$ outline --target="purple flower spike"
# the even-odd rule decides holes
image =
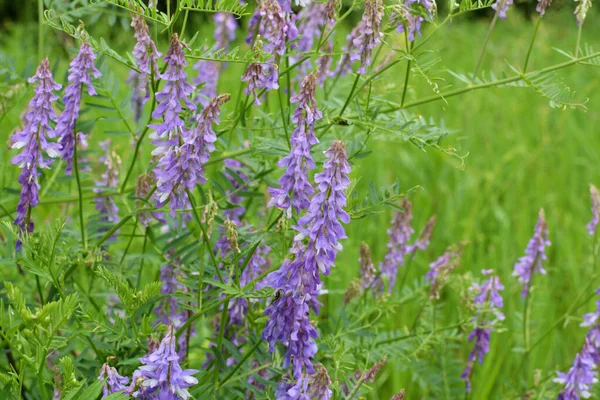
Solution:
[[[408,199],[404,198],[402,202],[402,211],[397,211],[394,216],[391,226],[387,231],[389,237],[389,241],[387,245],[388,251],[383,261],[380,266],[382,275],[389,277],[389,292],[393,291],[399,265],[405,266],[405,256],[409,251],[408,242],[414,232],[411,223],[413,218],[412,213],[412,204]]]
[[[232,14],[228,13],[215,13],[213,18],[215,26],[214,37],[217,45],[217,49],[224,49],[226,52],[229,48],[229,44],[235,39],[235,33],[237,29],[238,24],[235,18]]]
[[[330,269],[333,265],[337,254],[342,248],[338,240],[346,238],[345,231],[340,221],[346,224],[350,222],[350,217],[343,208],[346,204],[345,190],[350,182],[348,175],[351,171],[347,158],[345,145],[340,141],[335,141],[325,153],[327,160],[324,165],[324,171],[314,176],[319,191],[313,198],[306,215],[299,219],[298,224],[306,228],[301,230],[302,234],[309,237],[314,245],[314,254],[320,271],[325,275],[329,275]],[[312,248],[306,253],[310,257]]]
[[[530,240],[525,251],[525,256],[521,257],[515,265],[513,275],[519,277],[519,281],[523,284],[522,297],[526,297],[530,288],[532,275],[536,272],[542,275],[547,274],[543,267],[543,261],[547,259],[546,252],[546,247],[552,245],[548,238],[548,229],[543,208],[539,213],[538,221],[535,227],[534,234]]]
[[[365,0],[365,8],[362,19],[362,23],[363,27],[356,38],[353,39],[353,46],[358,50],[350,55],[350,61],[360,60],[360,66],[357,72],[359,74],[363,74],[367,73],[367,67],[372,63],[372,54],[373,50],[381,41],[383,35],[380,31],[380,26],[384,11],[382,2],[379,0]]]
[[[317,73],[313,73],[304,79],[300,91],[291,98],[292,103],[298,103],[291,120],[298,125],[290,137],[291,153],[278,162],[278,166],[287,169],[279,181],[281,188],[268,188],[272,198],[268,204],[284,210],[286,215],[290,219],[292,207],[298,213],[308,208],[310,201],[310,196],[315,192],[308,179],[308,170],[313,169],[315,165],[311,153],[312,146],[318,142],[314,132],[315,121],[323,117],[317,107],[315,96],[316,82],[318,78]]]
[[[479,295],[475,297],[474,302],[477,305],[483,305],[489,300],[490,308],[495,309],[499,309],[503,308],[503,298],[498,292],[504,290],[504,286],[501,283],[499,277],[495,276],[490,276],[490,278],[481,285],[474,284],[474,288],[478,291]],[[494,270],[482,270],[483,275],[487,276],[493,274]],[[504,315],[500,313],[497,317],[501,320],[504,320]]]
[[[594,185],[590,185],[590,192],[592,203],[592,219],[587,225],[588,232],[591,236],[595,235],[596,229],[600,219],[600,192]]]
[[[66,174],[70,176],[72,172],[74,149],[75,151],[75,126],[79,114],[81,99],[81,94],[85,84],[89,95],[94,96],[96,92],[91,82],[91,77],[97,78],[102,75],[96,68],[94,64],[96,57],[91,46],[87,43],[83,42],[77,56],[70,64],[68,80],[69,84],[65,90],[63,101],[65,108],[63,112],[58,119],[56,127],[56,134],[60,137],[61,153],[62,158],[66,163]]]
[[[197,379],[192,376],[200,371],[188,369],[183,371],[179,363],[179,357],[176,351],[176,338],[173,331],[173,327],[170,325],[164,338],[157,349],[150,354],[140,359],[143,365],[134,372],[132,386],[129,390],[134,398],[149,399],[159,399],[172,400],[181,399],[186,400],[191,396],[187,389],[192,386],[198,383]]]
[[[102,367],[98,379],[101,380],[107,379],[103,387],[103,398],[104,398],[111,394],[125,391],[127,388],[126,386],[130,378],[121,376],[115,368],[110,366],[106,362]]]
[[[357,58],[353,55],[358,51],[355,47],[354,42],[359,36],[364,29],[364,23],[362,20],[347,36],[346,40],[347,40],[346,44],[343,49],[343,54],[336,70],[336,74],[340,76],[346,75],[348,73],[352,72],[352,62]]]
[[[499,18],[504,19],[506,18],[506,15],[509,8],[513,3],[513,0],[497,0],[492,6],[493,9],[496,10]]]
[[[117,153],[110,150],[110,139],[100,143],[101,148],[106,152],[99,161],[104,165],[105,169],[101,176],[101,180],[95,182],[97,187],[94,192],[99,193],[106,189],[117,188],[119,183],[119,176],[121,164],[121,160]],[[118,212],[119,210],[116,204],[113,196],[101,196],[93,200],[96,204],[95,208],[101,216],[100,221],[106,224],[111,223],[117,223],[119,220]]]
[[[52,103],[56,101],[58,97],[53,93],[62,87],[55,82],[49,67],[49,62],[46,57],[39,65],[34,76],[28,80],[32,83],[38,82],[34,96],[31,100],[24,118],[25,124],[22,130],[15,133],[12,137],[12,149],[22,149],[21,153],[12,158],[12,164],[18,165],[22,170],[19,176],[18,181],[22,186],[19,202],[17,208],[17,217],[14,224],[20,227],[22,231],[33,232],[34,224],[30,214],[30,209],[36,206],[39,202],[38,168],[49,168],[50,161],[44,159],[43,151],[50,157],[58,157],[60,147],[57,143],[49,142],[47,138],[53,138],[57,135],[49,122],[56,122],[57,118]],[[20,241],[17,241],[17,250],[20,246]]]
[[[372,260],[371,253],[369,246],[365,242],[361,242],[359,261],[360,265],[361,287],[364,289],[368,289],[375,283],[376,277],[376,271]]]
[[[444,286],[451,272],[456,268],[457,268],[460,262],[462,253],[462,245],[457,246],[449,246],[446,250],[438,259],[430,264],[430,270],[426,275],[426,277],[430,282],[431,287],[430,292],[430,299],[439,299],[441,290]]]
[[[584,322],[580,325],[583,327],[590,327],[581,350],[575,357],[574,363],[567,373],[557,372],[558,377],[553,380],[561,384],[565,387],[558,397],[559,400],[578,400],[581,398],[589,398],[594,385],[597,381],[597,373],[596,369],[600,360],[600,300],[596,300],[596,311],[584,315]],[[596,293],[600,292],[598,289]]]
[[[468,335],[468,341],[474,341],[474,347],[468,357],[467,366],[461,375],[461,379],[465,380],[466,386],[466,391],[471,393],[471,384],[470,379],[476,358],[481,365],[482,365],[484,357],[489,351],[490,330],[485,328],[480,328],[478,327]]]
[[[538,0],[538,3],[535,10],[539,12],[541,17],[543,17],[545,14],[546,9],[551,5],[552,1],[553,0]]]
[[[279,87],[278,80],[279,78],[277,65],[271,64],[266,64],[250,63],[241,79],[241,80],[248,83],[248,86],[244,89],[244,93],[248,95],[252,94],[256,105],[260,105],[262,104],[259,98],[258,91],[263,89],[270,90],[277,90]],[[256,41],[254,48],[254,50],[260,49],[262,46],[262,41],[259,36]]]

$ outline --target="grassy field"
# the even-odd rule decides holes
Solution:
[[[528,87],[495,88],[473,92],[409,109],[455,131],[441,145],[446,148],[455,148],[465,161],[430,148],[426,153],[401,140],[381,139],[369,141],[370,156],[356,161],[353,166],[353,177],[363,177],[358,186],[359,192],[367,192],[369,179],[378,187],[399,179],[402,189],[420,186],[410,197],[414,207],[415,227],[418,232],[432,213],[438,217],[431,247],[413,260],[407,282],[407,290],[426,273],[429,263],[439,256],[448,245],[464,240],[469,241],[457,275],[471,272],[478,277],[481,269],[497,269],[506,289],[504,293],[507,332],[493,334],[490,352],[473,377],[474,399],[518,397],[526,385],[550,378],[556,369],[566,371],[582,343],[585,331],[578,327],[580,315],[593,309],[592,299],[570,313],[572,317],[552,330],[536,348],[521,370],[523,302],[520,297],[521,285],[511,275],[515,261],[521,256],[530,237],[540,208],[545,208],[552,243],[544,277],[536,276],[530,302],[531,343],[535,342],[579,300],[593,293],[588,284],[597,277],[592,251],[592,240],[584,227],[590,218],[589,183],[600,184],[599,88],[600,80],[596,66],[574,66],[559,71],[558,75],[576,91],[574,99],[588,100],[584,107],[562,110],[550,107],[547,100]],[[464,85],[444,69],[463,74],[473,72],[489,23],[487,19],[464,22],[459,19],[443,27],[427,44],[441,59],[438,84],[444,92]],[[382,260],[386,250],[386,230],[393,211],[383,208],[382,213],[353,221],[347,228],[348,237],[334,271],[325,284],[331,292],[326,305],[331,311],[340,307],[344,292],[349,282],[358,276],[358,251],[361,240],[370,244],[375,262]],[[493,72],[497,77],[513,74],[508,64],[521,68],[535,25],[514,12],[507,21],[500,21],[492,35],[481,69],[483,75]],[[528,70],[534,70],[565,61],[565,57],[553,48],[573,52],[577,31],[573,16],[566,12],[548,14],[541,25]],[[389,363],[375,385],[374,399],[386,399],[404,387],[414,400],[419,392],[427,399],[426,375],[416,368],[408,368],[406,360],[399,359]],[[400,63],[374,82],[373,91],[399,103],[406,64]],[[0,164],[4,170],[0,182],[6,196],[0,203],[7,208],[14,205],[16,197],[6,189],[16,189],[17,169],[8,166],[12,155],[4,145],[0,153]],[[446,289],[437,310],[438,327],[456,320],[461,301],[459,293]],[[25,28],[15,26],[10,36],[0,38],[0,49],[7,54],[15,54],[18,46],[26,46],[35,54],[33,38],[24,36]],[[26,97],[18,106],[0,117],[0,142],[7,143],[9,135],[17,125]],[[387,322],[390,329],[410,326],[420,305],[409,303]],[[434,94],[428,82],[412,76],[407,96],[407,103]],[[219,92],[237,93],[242,66],[231,66],[220,83]],[[594,14],[583,30],[582,42],[600,50],[600,27]],[[464,334],[454,343],[448,343],[450,353],[465,358],[471,347]],[[40,212],[40,226],[45,212],[47,222],[59,212],[71,213],[74,209],[52,206]],[[107,122],[100,122],[90,141],[92,147],[106,136]],[[116,141],[127,165],[128,139],[119,137]],[[27,59],[16,59],[17,71],[25,68]],[[450,383],[445,398],[458,396]],[[441,369],[436,380],[457,379],[444,376],[445,370]],[[124,46],[125,39],[116,39],[113,47]],[[149,159],[150,145],[146,143],[144,159]],[[70,182],[58,180],[58,185],[68,189]],[[124,78],[125,69],[111,65]],[[64,54],[59,71],[65,71]],[[343,139],[341,129],[335,133]],[[418,351],[410,357],[420,358]],[[441,355],[449,349],[438,349]]]

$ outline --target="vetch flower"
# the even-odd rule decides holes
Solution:
[[[153,70],[158,78],[160,71],[158,67],[157,61],[162,55],[157,49],[155,43],[150,37],[148,27],[143,16],[133,13],[132,20],[131,26],[134,30],[134,35],[136,42],[132,53],[137,63],[140,73],[132,70],[129,75],[128,82],[133,84],[132,105],[134,112],[134,120],[140,120],[142,107],[150,99],[149,78]]]
[[[375,281],[376,277],[376,272],[371,256],[371,252],[369,246],[364,242],[362,242],[360,248],[359,259],[360,267],[361,285],[363,289],[367,289],[371,287]]]
[[[374,383],[376,377],[379,373],[382,367],[386,364],[387,360],[387,355],[385,355],[383,359],[374,364],[364,375],[364,379],[363,377],[364,382],[370,383]]]
[[[582,26],[586,18],[588,12],[592,6],[592,0],[575,0],[578,4],[575,9],[574,13],[576,17],[577,23],[580,26]]]
[[[318,110],[315,98],[316,81],[318,76],[315,72],[304,78],[300,91],[295,95],[291,97],[291,102],[298,104],[291,119],[297,126],[290,138],[291,149],[289,154],[278,162],[278,167],[287,169],[279,180],[280,188],[268,188],[272,197],[269,204],[285,211],[285,215],[290,219],[292,207],[298,214],[303,210],[307,209],[310,203],[310,196],[315,192],[308,179],[308,170],[313,169],[315,165],[311,153],[312,146],[318,142],[314,131],[315,121],[322,118],[322,113]]]
[[[222,49],[225,51],[229,51],[229,45],[235,38],[235,33],[237,29],[238,24],[235,18],[232,14],[228,13],[215,13],[213,18],[215,27],[214,34],[217,49]]]
[[[518,262],[515,263],[513,275],[519,277],[519,281],[523,284],[522,297],[526,297],[530,288],[532,275],[536,272],[544,276],[547,273],[543,267],[543,261],[547,259],[546,252],[546,247],[552,245],[548,238],[548,229],[543,208],[541,209],[539,215],[537,223],[534,230],[534,234],[527,246],[525,252],[525,256],[519,258]]]
[[[111,394],[120,392],[124,392],[127,388],[127,383],[129,382],[129,378],[120,375],[117,370],[106,363],[104,363],[101,368],[100,374],[98,377],[99,380],[107,380],[104,384],[102,389],[104,398]]]
[[[436,216],[432,216],[427,222],[414,244],[407,247],[407,252],[412,254],[418,249],[423,251],[426,250],[430,243],[431,236],[436,222]]]
[[[462,253],[462,244],[460,245],[449,246],[443,254],[435,261],[430,264],[430,271],[426,274],[426,278],[430,281],[430,299],[439,299],[441,289],[443,288],[451,272],[456,268],[457,268],[460,262]]]
[[[190,394],[188,388],[198,383],[197,379],[192,376],[200,371],[189,369],[183,370],[179,364],[179,356],[176,351],[176,336],[175,338],[173,327],[169,326],[165,336],[156,350],[141,359],[142,364],[134,374],[134,380],[130,389],[131,393],[134,398],[155,398],[169,400],[181,399],[185,400],[189,398]]]
[[[513,3],[513,0],[496,0],[496,1],[492,6],[493,9],[496,10],[499,18],[504,19],[506,18],[506,14],[509,8]]]
[[[62,100],[65,108],[58,120],[56,127],[56,134],[60,137],[59,142],[61,146],[61,155],[63,160],[66,161],[66,174],[71,176],[73,163],[73,158],[76,142],[76,124],[79,114],[81,99],[81,94],[85,85],[89,95],[94,96],[96,92],[91,82],[92,77],[97,78],[102,75],[96,68],[94,64],[96,57],[91,46],[84,41],[81,46],[78,54],[70,64],[68,80],[69,84],[65,90],[65,94]]]
[[[350,61],[360,60],[360,66],[357,72],[359,74],[363,74],[367,73],[367,67],[372,63],[372,54],[373,50],[381,41],[383,34],[380,30],[380,26],[384,11],[381,0],[365,0],[365,8],[362,19],[362,23],[363,29],[360,30],[357,37],[353,38],[353,45],[357,51],[350,54]]]
[[[405,266],[405,256],[409,251],[408,243],[414,231],[411,225],[413,217],[412,214],[412,204],[408,199],[404,198],[401,206],[403,210],[395,212],[391,225],[387,232],[389,236],[389,240],[387,246],[388,250],[383,261],[380,266],[382,275],[389,278],[389,292],[393,291],[399,265]]]
[[[277,65],[262,63],[250,63],[241,79],[243,81],[248,83],[247,87],[244,89],[244,93],[248,95],[252,94],[256,105],[262,105],[257,91],[264,89],[271,90],[276,90],[279,88],[278,79],[278,70]],[[263,43],[259,36],[253,48],[257,50],[261,48]]]
[[[391,397],[390,400],[404,400],[406,395],[406,391],[407,390],[403,389],[401,391]]]
[[[39,65],[34,76],[29,79],[30,83],[38,82],[35,89],[35,95],[30,101],[24,118],[25,124],[23,129],[12,135],[12,149],[21,149],[21,153],[12,158],[12,164],[18,165],[22,170],[17,180],[22,186],[17,211],[17,217],[14,222],[23,232],[33,233],[34,224],[30,214],[32,208],[39,204],[39,197],[38,168],[49,168],[50,160],[44,160],[44,152],[50,157],[58,157],[60,146],[56,143],[51,142],[47,139],[57,137],[51,123],[58,119],[52,105],[58,98],[53,91],[58,90],[62,87],[55,82],[49,67],[49,62],[46,57]],[[17,241],[17,249],[20,249],[20,241]]]
[[[104,170],[101,176],[101,180],[96,181],[97,188],[93,191],[100,194],[103,190],[117,188],[119,183],[119,175],[121,164],[121,160],[117,153],[111,150],[110,145],[110,139],[99,144],[105,153],[99,160],[104,166]],[[116,204],[113,196],[103,196],[93,199],[96,204],[95,208],[98,212],[100,216],[100,222],[107,226],[110,223],[116,224],[120,220],[118,214],[119,209]],[[101,231],[102,233],[108,229],[104,228]]]
[[[543,17],[545,14],[546,9],[551,5],[552,1],[553,0],[538,0],[538,3],[535,10],[539,12],[541,17]]]
[[[357,25],[346,37],[346,44],[342,50],[343,54],[340,59],[340,61],[336,70],[336,75],[343,76],[348,73],[352,72],[352,64],[354,59],[353,54],[357,52],[354,42],[359,36],[361,31],[365,29],[364,21],[360,21]]]
[[[468,357],[467,366],[461,375],[461,379],[465,380],[466,386],[466,391],[471,393],[471,386],[470,377],[473,370],[475,359],[482,365],[484,357],[489,351],[490,330],[488,329],[478,327],[468,335],[468,341],[474,341],[474,347]]]
[[[590,192],[592,203],[592,219],[587,225],[588,232],[592,236],[595,234],[598,223],[600,219],[600,192],[594,185],[590,185]]]

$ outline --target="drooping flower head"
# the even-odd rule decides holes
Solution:
[[[110,140],[99,143],[105,154],[98,160],[104,165],[104,170],[101,176],[101,180],[96,181],[97,188],[93,191],[99,193],[108,189],[113,189],[118,187],[119,181],[119,176],[121,164],[121,160],[117,153],[110,148]],[[96,204],[95,208],[101,216],[100,221],[106,224],[110,222],[115,223],[119,222],[118,209],[113,196],[102,196],[93,200]]]
[[[99,380],[107,380],[104,384],[102,389],[104,398],[111,394],[120,392],[124,392],[127,388],[126,384],[130,381],[128,377],[121,376],[115,368],[110,366],[108,363],[104,363],[101,368],[100,374],[98,377]],[[113,356],[108,358],[114,358]]]
[[[391,225],[387,232],[389,236],[389,240],[387,246],[388,250],[383,261],[380,266],[382,275],[387,276],[389,280],[389,291],[391,292],[394,286],[399,265],[405,266],[405,257],[409,250],[408,243],[414,231],[411,224],[413,219],[412,210],[412,204],[408,199],[404,198],[401,206],[403,210],[395,212]]]
[[[43,151],[50,157],[59,157],[59,145],[48,140],[57,136],[50,122],[56,122],[56,114],[51,104],[59,98],[53,93],[62,87],[55,82],[49,67],[49,62],[46,57],[39,65],[34,76],[29,79],[30,83],[38,82],[35,89],[35,95],[31,100],[24,118],[25,123],[23,129],[12,136],[12,149],[22,149],[21,153],[12,158],[12,164],[18,165],[22,170],[19,176],[18,181],[22,186],[19,202],[17,208],[17,217],[14,222],[22,231],[33,232],[34,224],[29,211],[39,203],[38,167],[43,168],[49,168],[50,160],[44,160]]]
[[[492,6],[493,9],[496,10],[499,18],[504,19],[506,18],[506,14],[509,8],[513,3],[513,0],[496,0],[496,1]]]
[[[486,328],[477,327],[468,335],[468,341],[474,341],[474,348],[469,354],[466,368],[461,375],[461,379],[465,380],[466,386],[466,391],[471,393],[471,386],[470,377],[472,373],[475,361],[476,360],[482,365],[484,357],[489,351],[490,330]]]
[[[382,359],[376,363],[364,374],[364,379],[363,377],[364,382],[370,383],[374,383],[376,378],[380,371],[386,363],[387,361],[387,355],[385,355],[383,359]]]
[[[361,243],[359,258],[360,268],[361,284],[362,288],[366,289],[371,287],[375,281],[376,277],[376,270],[373,263],[369,246],[364,242]]]
[[[597,226],[599,222],[600,218],[600,192],[594,185],[590,185],[590,192],[592,203],[592,219],[587,225],[588,232],[592,236],[595,234]]]
[[[535,10],[539,12],[541,17],[543,17],[547,8],[551,6],[552,0],[538,0],[538,3]]]
[[[574,12],[577,22],[578,25],[581,26],[583,25],[587,15],[588,11],[591,9],[592,5],[592,0],[574,0],[578,3]]]
[[[252,94],[256,105],[260,105],[262,104],[259,97],[258,91],[263,89],[270,90],[277,90],[279,87],[278,80],[279,78],[277,65],[262,63],[251,63],[248,66],[241,80],[248,83],[247,87],[244,89],[244,93],[248,95]],[[254,46],[253,49],[257,50],[261,48],[263,43],[260,37],[258,37]]]
[[[441,290],[448,279],[451,272],[458,267],[461,260],[462,250],[462,244],[458,245],[449,246],[443,254],[435,261],[430,264],[430,271],[426,274],[426,278],[430,281],[430,299],[439,299]]]
[[[553,380],[561,384],[565,387],[558,396],[558,400],[578,400],[581,398],[589,398],[594,384],[598,381],[597,376],[598,372],[596,370],[600,360],[600,300],[596,300],[596,311],[584,315],[584,322],[579,326],[586,327],[590,327],[581,350],[575,357],[573,365],[567,373],[557,372],[558,377]],[[600,288],[596,293],[600,293]]]
[[[134,111],[134,118],[136,121],[140,119],[143,104],[147,102],[150,97],[149,82],[149,77],[154,69],[156,76],[160,75],[157,61],[162,55],[157,49],[149,34],[148,26],[143,16],[133,13],[131,26],[134,30],[134,35],[136,42],[132,53],[137,63],[140,73],[132,70],[127,81],[133,85],[132,104]]]
[[[134,372],[132,386],[129,390],[134,398],[140,398],[145,399],[149,398],[166,399],[181,399],[185,400],[191,397],[187,389],[198,383],[197,379],[192,376],[199,371],[190,369],[183,370],[179,364],[179,356],[176,351],[176,338],[174,333],[173,326],[169,326],[166,334],[157,349],[150,354],[140,359],[143,365]]]
[[[380,30],[380,26],[384,11],[381,0],[365,0],[365,8],[362,19],[362,23],[363,27],[356,38],[353,38],[353,44],[356,52],[351,53],[350,60],[355,61],[360,59],[360,66],[357,72],[359,74],[363,74],[367,73],[367,67],[372,63],[372,54],[373,50],[381,41],[383,34]]]
[[[513,275],[519,277],[519,281],[523,284],[522,297],[526,297],[530,288],[532,275],[537,272],[542,275],[547,274],[543,266],[543,261],[547,259],[546,252],[546,247],[552,245],[548,238],[548,228],[545,218],[544,209],[540,210],[538,220],[534,230],[534,234],[527,246],[525,252],[525,256],[519,258],[518,262],[515,263]]]
[[[396,30],[397,33],[405,32],[409,41],[415,41],[416,35],[421,36],[421,28],[422,22],[426,20],[420,13],[419,11],[414,9],[415,5],[421,8],[428,14],[430,19],[434,18],[437,8],[435,1],[425,0],[407,0],[398,5],[390,18],[397,25]]]
[[[391,397],[390,400],[404,400],[406,395],[406,391],[407,390],[403,389],[401,391]]]
[[[76,142],[76,124],[79,114],[81,99],[81,94],[85,85],[89,95],[93,97],[96,93],[91,81],[92,77],[97,78],[102,74],[96,68],[94,64],[96,57],[91,46],[84,41],[81,45],[79,52],[75,59],[70,63],[68,80],[69,84],[65,90],[65,94],[62,100],[64,104],[65,108],[58,120],[56,127],[56,135],[60,138],[61,152],[62,159],[66,162],[66,174],[71,176],[73,163],[73,158]]]
[[[318,142],[314,132],[315,121],[323,117],[318,109],[315,98],[316,82],[318,77],[317,73],[312,73],[304,79],[300,91],[291,98],[292,103],[298,104],[291,119],[297,126],[290,138],[291,149],[289,154],[278,162],[278,166],[287,169],[279,180],[280,188],[268,188],[272,197],[269,204],[285,211],[287,217],[290,218],[292,207],[298,214],[302,210],[307,209],[310,203],[310,196],[315,192],[308,179],[308,170],[313,169],[315,165],[311,153],[312,146]]]

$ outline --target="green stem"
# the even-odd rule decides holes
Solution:
[[[352,98],[352,96],[357,86],[358,82],[360,79],[360,74],[357,73],[350,92],[338,116],[341,117],[349,104]]]
[[[232,377],[243,365],[252,355],[258,348],[262,342],[261,340],[258,340],[253,346],[243,357],[236,365],[228,375],[219,383],[219,387],[221,387],[225,385],[227,381],[232,378]]]
[[[77,143],[77,138],[75,137],[74,151],[73,158],[74,168],[77,186],[78,192],[79,214],[80,227],[81,231],[81,236],[83,247],[85,252],[87,252],[87,241],[83,213],[83,199],[81,183],[79,172],[78,162]]]
[[[477,62],[475,70],[473,74],[473,80],[475,80],[485,53],[486,49],[488,43],[495,25],[498,18],[498,11],[496,11],[490,25],[484,41],[483,47]],[[500,0],[500,2],[505,1],[507,0]],[[500,9],[501,5],[497,8]]]
[[[44,22],[43,23],[44,15],[44,9],[43,0],[38,0],[38,60],[42,60],[44,51],[44,34],[43,30]]]
[[[577,58],[579,54],[581,37],[583,24],[579,24],[578,29],[576,45],[575,53],[575,57]]]
[[[224,336],[224,328],[227,323],[228,315],[228,309],[229,299],[226,299],[223,305],[223,308],[221,313],[220,324],[217,340],[216,349],[217,347],[217,352],[221,352],[223,338]],[[219,387],[220,362],[217,361],[215,368],[213,381],[215,389],[215,395]]]
[[[523,69],[523,73],[526,73],[529,61],[533,48],[534,43],[543,17],[539,17],[537,22],[536,25],[532,39],[530,43],[528,51],[526,57]]]

